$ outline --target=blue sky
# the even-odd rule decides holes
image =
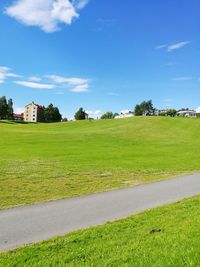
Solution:
[[[152,99],[156,108],[180,108],[185,107],[196,108],[200,106],[200,19],[199,15],[200,7],[200,0],[170,0],[166,1],[158,0],[129,0],[123,1],[109,0],[77,0],[73,1],[65,0],[9,0],[0,2],[0,95],[5,95],[14,99],[16,111],[21,111],[25,104],[34,101],[45,106],[51,102],[59,107],[63,115],[71,118],[76,110],[82,106],[94,116],[99,116],[101,112],[112,110],[118,112],[122,110],[131,109],[140,101]]]

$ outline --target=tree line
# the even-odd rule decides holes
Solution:
[[[156,114],[156,110],[153,105],[152,100],[147,100],[149,101],[144,101],[139,104],[136,105],[133,112],[132,113],[136,116],[152,116],[156,115],[163,116],[176,116],[177,112],[175,109],[170,109],[163,111],[159,112],[159,114]],[[9,120],[13,120],[14,118],[13,103],[12,98],[7,100],[5,96],[1,96],[3,97],[0,97],[0,119]],[[53,106],[53,104],[51,104],[46,107],[42,107],[44,108],[44,114],[42,120],[44,122],[53,122],[68,121],[67,118],[62,119],[62,115],[61,115],[58,107]],[[89,119],[88,115],[85,110],[81,107],[75,114],[74,116],[75,120],[84,120]],[[110,111],[108,111],[101,116],[100,119],[112,119],[119,115],[118,113],[114,113]]]
[[[175,109],[169,109],[165,111],[159,112],[159,114],[155,113],[158,111],[154,108],[152,101],[153,100],[147,100],[149,101],[144,101],[139,104],[136,105],[132,113],[136,116],[152,116],[156,115],[163,116],[176,116],[177,112]],[[88,116],[88,115],[83,108],[81,108],[74,114],[75,120],[84,120],[89,119]],[[101,116],[100,119],[113,119],[117,116],[119,116],[119,113],[115,113],[111,111],[108,111]]]
[[[14,114],[13,103],[12,99],[8,99],[8,101],[5,96],[1,96],[3,97],[0,97],[0,120],[14,120]],[[61,115],[59,110],[58,107],[53,106],[53,104],[50,104],[46,107],[43,106],[44,112],[44,113],[42,116],[41,121],[46,122],[60,122],[62,119],[62,115]]]

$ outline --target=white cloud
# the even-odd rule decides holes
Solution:
[[[200,108],[199,106],[196,110],[196,113],[200,113]]]
[[[168,45],[166,44],[162,45],[159,45],[154,48],[156,49],[162,49],[168,47]]]
[[[30,82],[31,81],[36,82],[40,82],[42,79],[38,77],[34,76],[32,76],[28,78]]]
[[[191,43],[193,41],[184,41],[176,43],[169,45],[168,44],[160,45],[156,46],[155,49],[166,49],[167,52],[173,52],[171,51],[176,50],[182,48],[187,45]]]
[[[101,110],[97,110],[93,113],[96,115],[100,115],[102,113]]]
[[[78,85],[71,89],[71,92],[80,93],[88,92],[89,90],[89,85],[87,84],[81,84],[83,85]]]
[[[90,110],[86,110],[86,112],[89,116],[89,117],[93,118],[97,118],[100,117],[101,113],[102,114],[101,110],[92,111]]]
[[[36,89],[51,89],[55,88],[55,85],[51,84],[35,83],[36,82],[22,81],[15,81],[14,83],[22,86]]]
[[[16,114],[20,114],[24,113],[24,107],[15,107],[14,105],[14,111]]]
[[[73,3],[73,4],[75,8],[80,10],[81,9],[82,9],[88,4],[90,0],[74,0]]]
[[[122,114],[126,114],[131,112],[131,111],[127,109],[125,110],[121,110],[120,114],[121,113]]]
[[[58,30],[61,23],[68,25],[70,25],[74,19],[80,17],[77,11],[85,7],[88,1],[84,0],[74,1],[76,2],[71,2],[68,0],[17,0],[10,6],[4,12],[11,17],[15,18],[18,21],[28,26],[36,26],[40,28],[45,32],[54,32]]]
[[[53,82],[58,83],[65,83],[71,85],[81,85],[89,82],[89,80],[87,79],[77,78],[75,77],[69,78],[56,75],[47,75],[45,76],[53,81]]]
[[[10,77],[13,78],[18,77],[20,76],[14,73],[12,73],[10,68],[4,66],[0,66],[0,84],[5,82],[6,79]]]
[[[170,52],[174,50],[180,49],[181,48],[191,43],[191,41],[182,41],[184,42],[180,42],[170,45],[169,47],[168,45],[167,51]]]
[[[195,78],[191,77],[176,77],[171,80],[176,81],[187,81],[192,80]]]
[[[56,75],[46,75],[45,77],[56,83],[62,84],[66,84],[68,86],[72,88],[70,89],[72,92],[79,93],[88,92],[89,90],[89,86],[90,80],[88,79],[86,79],[74,77],[68,78],[70,77],[64,77]]]

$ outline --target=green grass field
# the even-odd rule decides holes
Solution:
[[[80,195],[126,187],[176,176],[186,173],[200,170],[200,119],[153,117],[136,117],[129,119],[74,122],[53,124],[24,124],[0,122],[0,150],[1,154],[0,163],[0,209],[26,204]]]
[[[199,224],[200,220],[200,196],[198,196],[170,205],[151,210],[123,220],[97,227],[91,228],[87,230],[79,231],[35,245],[0,254],[0,267],[51,267],[56,266],[60,267],[69,266],[122,266],[147,267],[151,266],[156,267],[179,267],[186,266],[195,267],[200,266],[200,228]],[[151,233],[152,229],[160,230],[160,232]]]

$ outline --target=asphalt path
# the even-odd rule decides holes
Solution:
[[[112,191],[74,198],[55,201],[30,206],[26,206],[0,211],[0,251],[4,251],[28,244],[34,243],[71,232],[75,230],[88,228],[89,227],[103,224],[109,221],[112,221],[126,217],[151,208],[170,203],[175,202],[184,198],[200,194],[200,174],[194,174],[169,180],[142,185],[131,188]]]

